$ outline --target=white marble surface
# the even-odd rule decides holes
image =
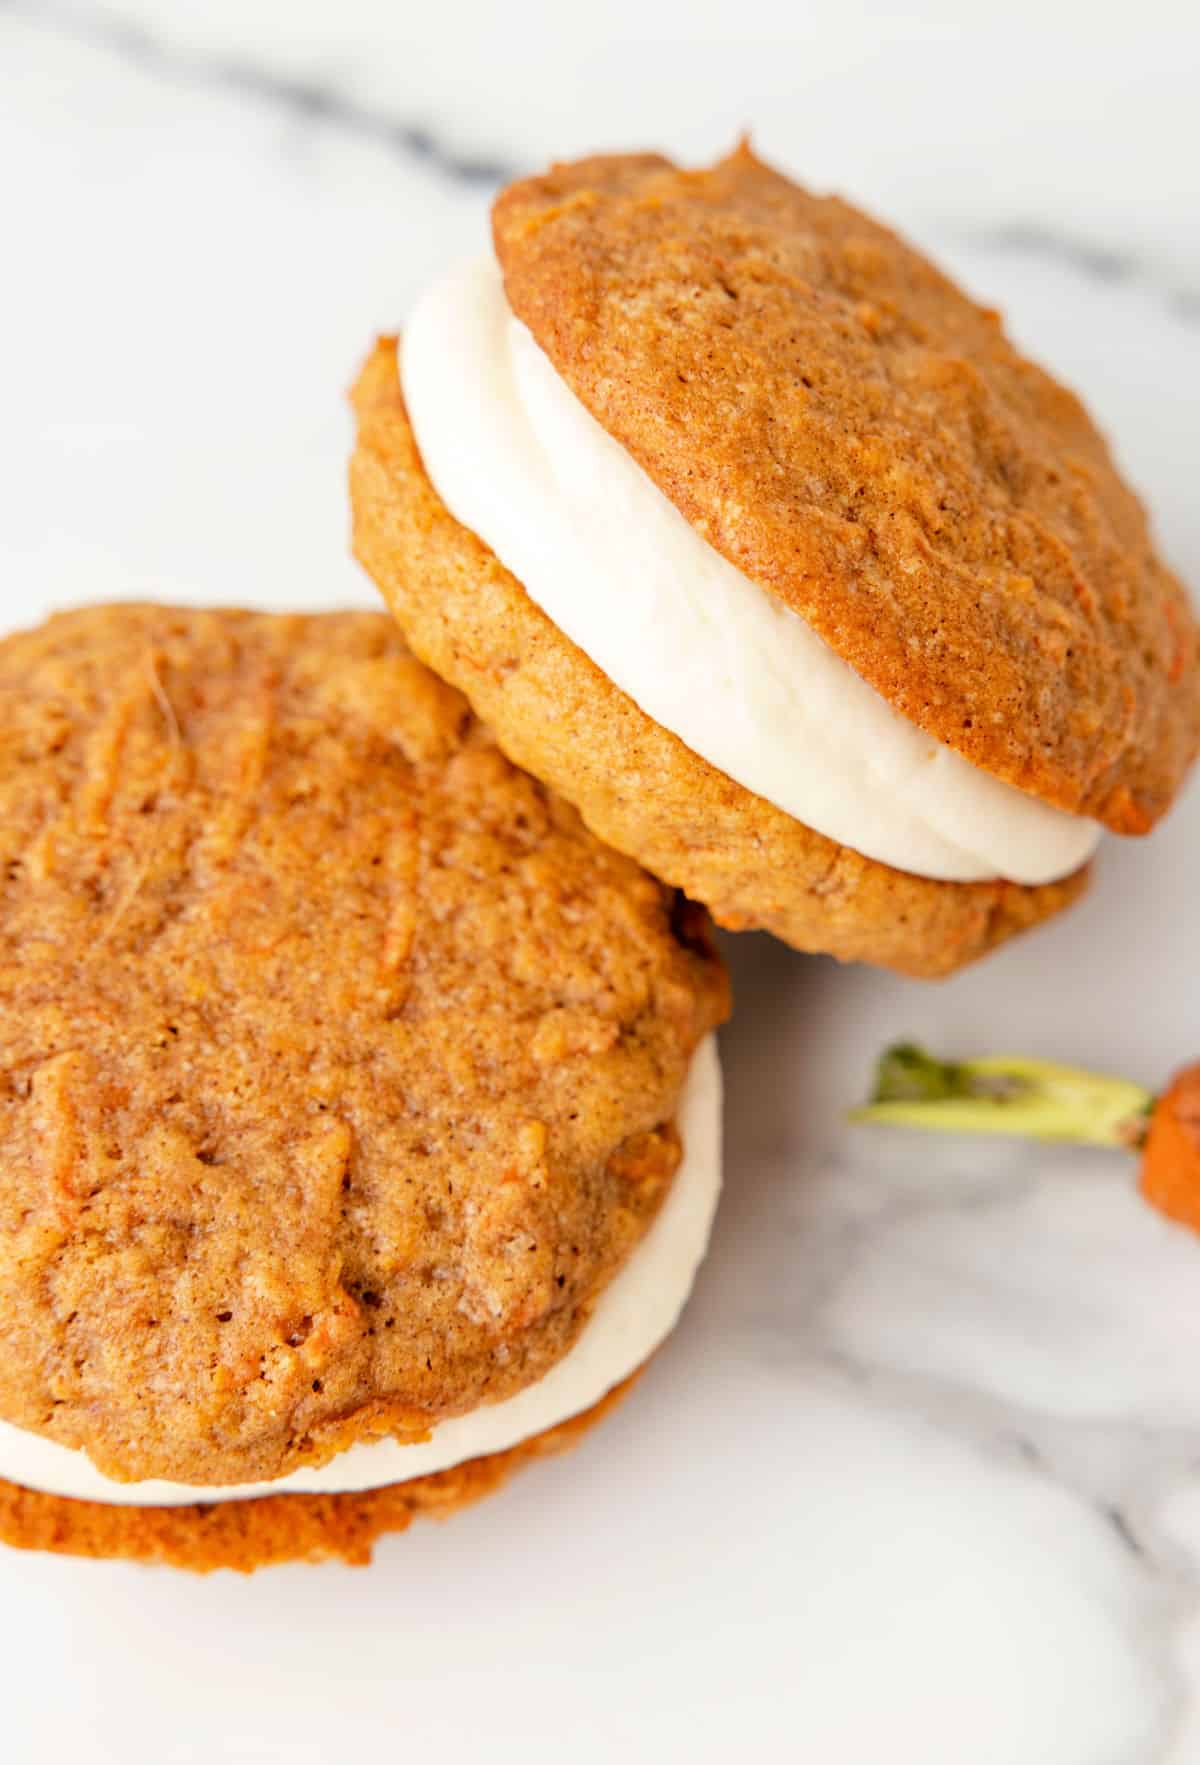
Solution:
[[[309,1765],[370,1750],[468,1760],[799,1758],[860,1765],[1193,1765],[1200,1752],[1200,1242],[1146,1213],[1119,1158],[920,1144],[839,1126],[882,1041],[909,1032],[949,1049],[1020,1046],[1156,1080],[1198,1046],[1200,798],[1195,790],[1149,847],[1106,846],[1096,892],[1072,918],[937,989],[796,958],[763,938],[730,943],[740,1009],[726,1036],[728,1192],[696,1303],[633,1400],[571,1460],[540,1468],[476,1511],[384,1544],[370,1573],[301,1568],[202,1582],[120,1566],[0,1556],[5,1759]],[[748,122],[774,156],[885,209],[1009,312],[1016,332],[1085,390],[1153,504],[1165,549],[1200,584],[1196,406],[1200,390],[1199,33],[1190,6],[956,5],[705,5],[499,8],[210,4],[18,4],[0,7],[4,271],[0,287],[0,619],[7,627],[78,600],[145,594],[290,606],[372,601],[345,555],[343,390],[373,330],[395,324],[423,277],[480,238],[490,180],[508,168],[593,146],[659,142],[699,158]]]

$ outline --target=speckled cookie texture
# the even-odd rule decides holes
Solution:
[[[587,832],[574,809],[507,761],[460,695],[417,663],[387,615],[272,616],[129,606],[78,611],[0,644],[0,1417],[87,1453],[112,1478],[162,1477],[201,1485],[271,1479],[377,1436],[421,1439],[435,1422],[524,1388],[560,1359],[654,1215],[680,1156],[672,1116],[695,1044],[726,1012],[726,983],[699,912]]]
[[[1086,888],[1087,872],[1036,889],[1000,881],[955,885],[897,871],[830,841],[735,783],[640,710],[547,617],[485,544],[450,515],[425,473],[404,406],[393,343],[384,340],[366,362],[354,392],[359,434],[351,469],[355,551],[378,584],[417,654],[466,694],[512,758],[574,802],[593,831],[708,906],[719,922],[733,929],[764,927],[797,947],[880,964],[917,976],[943,976],[1066,906]]]
[[[154,1508],[98,1503],[57,1497],[0,1480],[0,1541],[15,1548],[94,1558],[124,1559],[203,1572],[229,1568],[243,1573],[283,1563],[338,1558],[355,1567],[370,1563],[373,1545],[385,1534],[403,1532],[418,1515],[442,1519],[493,1492],[514,1472],[542,1458],[569,1450],[630,1391],[640,1374],[633,1375],[587,1411],[504,1452],[469,1461],[442,1472],[369,1491],[318,1496],[288,1495]]]
[[[1012,347],[995,312],[975,304],[905,242],[841,200],[811,195],[742,148],[709,170],[685,172],[655,154],[590,159],[512,185],[494,205],[494,236],[509,301],[572,390],[700,532],[737,567],[800,613],[832,648],[911,722],[1010,784],[1125,833],[1144,833],[1170,804],[1200,740],[1198,630],[1182,586],[1154,553],[1143,512],[1078,399]]]

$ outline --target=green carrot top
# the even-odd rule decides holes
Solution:
[[[851,1112],[850,1120],[967,1134],[981,1133],[1134,1149],[1142,1144],[1155,1100],[1152,1092],[1130,1081],[1052,1062],[1020,1056],[991,1056],[956,1062],[940,1061],[913,1043],[897,1043],[888,1048],[877,1063],[874,1089],[867,1104]]]

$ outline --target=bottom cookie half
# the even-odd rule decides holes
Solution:
[[[640,1376],[640,1368],[590,1409],[506,1451],[472,1460],[432,1475],[367,1491],[319,1496],[294,1494],[173,1507],[142,1507],[81,1501],[43,1493],[0,1479],[0,1542],[21,1549],[162,1564],[204,1572],[224,1567],[243,1572],[278,1563],[339,1558],[355,1566],[369,1563],[375,1541],[384,1534],[404,1531],[416,1515],[445,1516],[489,1494],[528,1462],[570,1449],[630,1391]]]

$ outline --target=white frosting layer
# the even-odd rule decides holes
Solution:
[[[623,1268],[602,1295],[579,1340],[543,1379],[508,1399],[440,1424],[426,1443],[411,1445],[382,1441],[350,1448],[319,1469],[302,1469],[275,1481],[210,1487],[152,1480],[129,1484],[108,1480],[83,1453],[0,1421],[0,1478],[57,1495],[124,1505],[163,1506],[289,1493],[330,1493],[367,1490],[436,1472],[484,1455],[503,1451],[587,1410],[645,1361],[671,1332],[685,1304],[707,1245],[721,1187],[721,1075],[715,1037],[709,1037],[696,1051],[675,1118],[683,1141],[683,1158],[658,1216]]]
[[[401,368],[404,395],[426,470],[448,509],[487,543],[558,627],[652,718],[732,779],[833,840],[908,872],[957,882],[999,877],[1030,884],[1064,877],[1088,859],[1100,838],[1097,824],[1054,809],[986,774],[903,719],[778,598],[753,583],[707,543],[579,401],[508,307],[497,265],[488,259],[458,269],[423,296],[403,333]]]

